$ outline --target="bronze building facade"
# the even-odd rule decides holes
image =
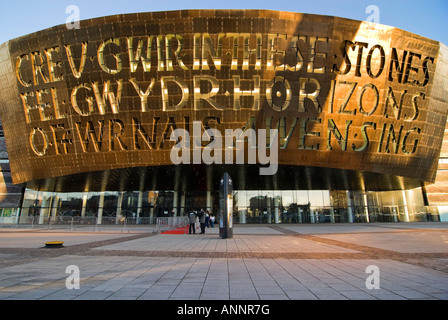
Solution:
[[[439,209],[428,200],[428,190],[436,180],[447,120],[447,81],[448,49],[443,44],[393,27],[335,17],[264,10],[185,10],[110,16],[82,21],[78,30],[62,25],[9,41],[0,47],[0,111],[13,183],[24,188],[23,200],[16,220],[26,223],[30,218],[42,223],[52,216],[71,216],[114,221],[123,216],[139,224],[158,216],[180,216],[190,209],[207,208],[216,213],[220,177],[227,171],[234,181],[234,221],[241,223],[284,223],[414,221],[440,220]],[[269,168],[274,171],[262,175]]]

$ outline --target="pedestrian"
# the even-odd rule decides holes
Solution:
[[[211,227],[210,226],[210,213],[208,209],[206,212],[205,219],[205,223],[207,228]]]
[[[210,222],[211,228],[214,228],[215,218],[215,217],[212,213],[210,217]]]
[[[201,229],[200,235],[201,234],[205,234],[205,213],[201,207],[201,209],[199,213],[199,218]]]
[[[191,234],[193,230],[193,234],[195,234],[195,230],[196,216],[194,212],[195,211],[190,211],[189,216],[189,234]]]

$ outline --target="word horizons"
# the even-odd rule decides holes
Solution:
[[[326,52],[317,52],[318,44],[328,44],[329,38],[306,36],[266,35],[256,34],[256,48],[250,47],[252,34],[218,34],[218,45],[216,49],[211,34],[194,34],[194,47],[193,70],[210,71],[209,59],[217,70],[224,68],[223,62],[227,60],[224,54],[224,39],[233,38],[232,57],[229,69],[240,73],[251,68],[255,71],[263,69],[277,71],[300,72],[305,65],[307,74],[319,74],[328,73],[325,64],[329,52],[328,45]],[[16,77],[22,89],[45,86],[48,88],[33,91],[21,90],[21,94],[27,123],[31,122],[30,113],[33,109],[39,110],[39,121],[66,118],[66,113],[60,106],[57,91],[54,84],[65,80],[65,75],[60,72],[68,65],[74,78],[81,79],[84,73],[95,69],[93,61],[95,56],[88,57],[91,44],[84,42],[81,49],[81,57],[75,60],[73,45],[56,46],[16,57]],[[182,59],[188,59],[181,54],[185,44],[182,35],[151,35],[146,38],[138,39],[136,49],[134,37],[128,37],[125,41],[120,38],[113,38],[102,42],[95,50],[99,68],[106,73],[113,75],[124,73],[134,74],[141,64],[144,72],[168,73],[175,70],[173,61],[177,61],[178,67],[182,70],[190,70]],[[109,101],[112,114],[118,114],[120,110],[121,95],[124,89],[124,79],[120,78],[113,82],[109,80],[100,85],[98,82],[84,83],[74,86],[69,95],[74,112],[82,116],[88,116],[94,113],[94,100],[96,101],[98,114],[102,115],[106,114],[106,101]],[[378,44],[371,46],[366,58],[363,50],[370,48],[368,43],[345,40],[340,43],[340,56],[343,60],[343,68],[334,63],[330,73],[345,75],[351,71],[354,63],[355,77],[362,77],[362,60],[366,60],[365,67],[368,77],[375,79],[381,75],[386,66],[386,57],[384,48]],[[202,74],[194,76],[194,110],[202,109],[204,100],[212,107],[218,110],[225,110],[226,106],[220,105],[212,98],[217,95],[223,81],[230,80],[233,84],[233,109],[237,110],[241,109],[240,98],[245,95],[254,97],[253,110],[260,110],[261,90],[259,76],[254,76],[254,88],[250,90],[241,89],[241,75],[233,75],[231,79],[220,79]],[[430,79],[429,64],[434,62],[434,57],[424,57],[418,53],[404,50],[400,60],[397,48],[391,48],[387,81],[425,88]],[[191,90],[182,78],[167,75],[161,77],[159,84],[163,111],[176,111],[182,109],[188,102]],[[299,85],[299,113],[304,111],[304,100],[309,99],[319,108],[317,98],[321,90],[321,85],[318,80],[312,77],[300,77],[298,81]],[[149,112],[148,97],[155,92],[156,78],[152,78],[146,89],[142,89],[136,78],[130,76],[129,80],[141,101],[141,112]],[[272,87],[279,82],[284,82],[286,87],[286,103],[273,109],[285,110],[292,94],[289,82],[283,75],[272,80],[264,89],[268,102],[272,102]],[[182,93],[181,101],[176,106],[169,106],[168,87],[170,82],[179,87]],[[92,92],[94,96],[86,96],[88,110],[81,110],[77,98],[80,91]],[[123,42],[127,43],[128,67],[124,72],[122,46]],[[364,86],[359,94],[361,99],[366,90],[379,91],[372,83]],[[153,67],[152,44],[156,41],[157,67]],[[309,45],[307,62],[298,42]],[[201,92],[201,82],[207,82],[213,88],[208,92]],[[243,39],[243,61],[239,60],[240,38]],[[372,59],[378,55],[379,65],[375,71]],[[289,43],[287,50],[280,50],[280,43]],[[286,61],[287,52],[292,54],[294,62]],[[106,49],[115,48],[117,52],[106,54]],[[262,48],[268,52],[263,64]],[[308,92],[305,87],[315,86],[315,91]],[[351,52],[356,53],[356,64],[352,59]],[[52,109],[51,116],[46,115],[48,108]],[[334,90],[336,84],[332,82],[330,89]],[[112,85],[117,86],[116,93],[112,90]],[[173,42],[178,42],[175,52]],[[230,95],[230,88],[223,94]],[[113,66],[106,61],[115,61]],[[355,81],[346,85],[356,85]],[[74,62],[79,59],[79,66]],[[419,59],[419,66],[414,62]],[[316,66],[319,60],[321,67]],[[250,63],[255,58],[255,63]]]
[[[179,112],[190,108],[195,111],[209,110],[219,112],[250,110],[255,113],[267,106],[280,113],[295,108],[299,114],[312,112],[316,115],[306,121],[320,123],[319,113],[337,114],[342,121],[338,123],[328,118],[328,136],[335,135],[343,151],[347,150],[349,127],[356,115],[366,117],[360,130],[364,143],[361,147],[352,147],[357,151],[366,151],[369,144],[367,129],[382,128],[378,151],[411,154],[416,152],[418,144],[417,137],[411,147],[405,147],[410,134],[420,135],[422,128],[411,124],[419,118],[421,106],[426,102],[426,88],[431,79],[431,68],[435,58],[416,52],[391,47],[388,55],[383,45],[353,40],[335,41],[326,37],[304,35],[231,33],[194,33],[190,42],[179,34],[156,34],[143,37],[117,37],[98,42],[60,45],[19,55],[15,59],[15,73],[19,87],[26,123],[30,125],[29,141],[32,150],[39,158],[48,154],[49,146],[54,146],[55,155],[69,154],[69,146],[77,143],[82,146],[82,152],[88,152],[89,143],[94,146],[93,152],[100,152],[104,126],[109,125],[109,151],[114,150],[114,140],[119,150],[128,150],[122,140],[125,127],[132,127],[134,150],[138,148],[135,136],[141,134],[147,143],[152,143],[143,132],[140,116],[132,118],[132,123],[119,120],[118,116],[128,108],[123,102],[123,96],[132,96],[139,100],[138,112],[143,116],[149,112],[160,111],[169,115],[166,128],[176,130],[175,126],[170,125],[172,112]],[[110,76],[103,83],[83,81],[86,74],[98,70]],[[322,75],[353,75],[352,81],[330,80],[328,89],[322,86]],[[386,80],[386,90],[377,87],[373,81],[383,75]],[[305,122],[300,136],[320,136],[324,133],[307,131]],[[259,74],[272,70],[276,75],[270,80],[263,80]],[[366,118],[373,115],[382,115],[385,123],[375,123]],[[71,88],[62,89],[57,84],[69,80],[76,80]],[[386,119],[403,120],[397,132],[391,123],[386,123]],[[144,83],[135,76],[139,70],[150,75]],[[111,116],[114,118],[92,123],[92,116]],[[382,141],[386,138],[394,144],[393,148],[382,148]],[[178,77],[179,71],[192,73],[190,80]],[[322,92],[329,92],[325,109],[322,103]],[[70,115],[78,116],[87,121],[69,121]],[[367,84],[359,85],[356,78],[371,79]],[[374,95],[373,103],[368,104],[364,98],[369,95]],[[338,47],[336,56],[330,55],[332,45]],[[247,79],[244,75],[245,70],[256,74]],[[345,96],[340,102],[333,98],[338,95]],[[294,128],[301,120],[292,123],[290,133]],[[395,84],[409,88],[397,90]],[[333,149],[327,140],[327,150]],[[193,44],[193,48],[187,48],[185,44]],[[295,80],[291,80],[290,74],[296,75]],[[316,145],[306,149],[319,149]],[[291,135],[282,133],[288,140]],[[345,127],[345,133],[337,128]],[[165,129],[163,136],[170,135]]]

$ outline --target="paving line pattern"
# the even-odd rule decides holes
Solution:
[[[186,300],[213,299],[224,300],[233,299],[258,300],[275,299],[288,300],[381,299],[385,300],[402,299],[448,299],[448,252],[422,252],[418,253],[402,252],[333,239],[317,234],[303,234],[282,226],[271,226],[272,233],[267,235],[234,235],[238,242],[217,240],[214,235],[181,235],[182,240],[192,245],[187,251],[185,244],[157,250],[146,247],[137,248],[136,244],[160,238],[164,235],[139,234],[113,239],[90,242],[61,249],[0,248],[0,299],[10,300],[29,299],[35,300],[44,299],[57,300],[61,299],[98,300],[112,299],[123,300],[164,300],[175,299]],[[77,264],[81,271],[81,290],[67,290],[65,283],[67,276],[65,269],[68,264]],[[381,271],[381,290],[366,289],[366,269],[367,265],[377,265]],[[294,243],[311,245],[321,250],[307,250],[303,247],[293,250],[285,245]],[[417,229],[396,232],[423,232]],[[422,230],[426,232],[442,232],[439,230]],[[201,241],[195,241],[192,237],[202,237]],[[135,250],[126,250],[126,246],[132,246]]]

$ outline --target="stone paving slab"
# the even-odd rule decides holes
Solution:
[[[388,233],[411,232],[422,230],[428,231],[437,230],[445,231],[448,230],[448,224],[443,222],[428,222],[422,223],[417,222],[413,223],[368,223],[326,224],[303,224],[299,225],[289,224],[282,224],[281,227],[302,234],[338,234],[351,233],[349,234],[358,233]]]
[[[63,241],[65,246],[70,246],[83,244],[92,242],[126,237],[130,234],[122,233],[96,233],[92,232],[88,233],[80,233],[55,231],[17,232],[7,231],[9,232],[0,232],[0,248],[42,248],[46,242],[53,241]]]
[[[320,237],[324,238],[337,240],[350,243],[355,243],[361,245],[372,245],[378,248],[400,252],[417,253],[421,252],[430,253],[448,253],[448,233],[445,231],[431,231],[429,232],[404,232],[400,233],[396,232],[391,233],[371,234],[373,233],[365,234],[360,233],[354,234],[342,234],[320,235]]]
[[[0,232],[0,300],[241,300],[448,300],[448,252],[442,252],[446,247],[445,238],[448,234],[448,225],[421,224],[407,228],[411,224],[387,224],[376,226],[352,225],[303,226],[235,226],[233,239],[218,239],[218,229],[207,229],[205,235],[156,235],[145,232],[116,233],[44,232],[40,231],[26,232]],[[48,249],[29,246],[49,236],[66,237],[68,245],[60,249]],[[70,274],[65,271],[70,265],[78,266],[80,273],[80,289],[67,289],[66,282]],[[369,289],[367,284],[372,274],[366,269],[370,266],[378,267],[379,275],[379,289]]]
[[[147,299],[152,300],[183,299],[188,300],[207,299],[240,299],[259,300],[280,298],[289,299],[325,300],[330,299],[370,299],[403,299],[448,299],[448,276],[444,273],[389,260],[313,259],[278,259],[218,259],[140,258],[134,258],[131,264],[126,257],[94,257],[60,256],[40,263],[24,264],[20,268],[10,267],[3,270],[0,282],[0,299],[48,299],[52,300],[91,299],[99,300],[108,299]],[[65,285],[66,278],[65,267],[69,264],[76,264],[81,270],[80,290],[68,290]],[[365,267],[372,264],[377,265],[381,271],[380,289],[367,289],[365,284],[367,276]],[[190,281],[199,274],[201,279],[196,282]],[[230,276],[236,281],[230,282]]]
[[[232,239],[220,239],[215,235],[211,234],[199,235],[201,234],[169,235],[162,234],[156,237],[145,238],[122,242],[115,244],[95,248],[95,250],[112,250],[135,251],[190,252],[265,252],[288,253],[294,252],[325,253],[352,253],[357,251],[326,244],[316,242],[301,238],[295,238],[288,235],[279,235],[275,236],[275,241],[271,236],[258,234],[244,235],[235,234]]]

